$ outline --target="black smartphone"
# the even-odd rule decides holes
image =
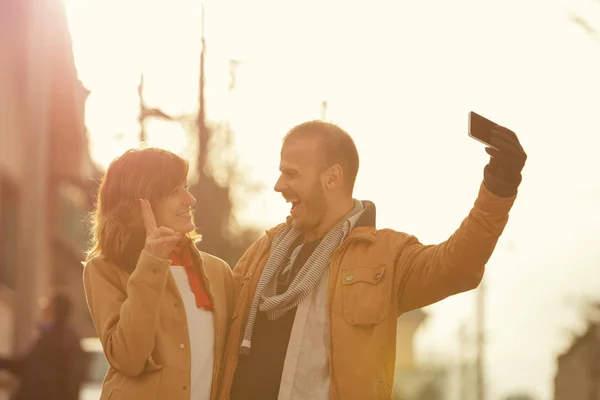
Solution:
[[[492,129],[498,124],[476,113],[471,111],[469,114],[469,128],[468,133],[470,137],[490,147],[495,148],[494,146],[490,144],[490,138]]]

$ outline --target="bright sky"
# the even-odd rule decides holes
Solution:
[[[344,1],[206,1],[208,115],[212,120],[231,119],[239,158],[250,175],[265,184],[265,192],[239,203],[241,221],[269,226],[284,219],[289,207],[270,189],[276,180],[281,136],[295,124],[320,117],[320,101],[329,101],[328,117],[354,135],[362,158],[355,197],[373,200],[378,208],[378,225],[414,234],[427,244],[443,241],[456,229],[473,204],[487,159],[483,146],[467,137],[467,114],[471,109],[515,130],[529,155],[520,194],[509,224],[488,267],[486,282],[488,392],[492,400],[514,390],[528,390],[540,399],[550,399],[556,356],[568,343],[567,331],[582,329],[581,320],[571,301],[581,295],[600,296],[600,248],[596,242],[600,231],[600,159],[597,154],[600,141],[600,46],[568,19],[569,11],[579,12],[600,28],[600,5],[589,0],[453,0],[348,2]],[[128,148],[136,146],[138,105],[136,92],[140,71],[144,70],[147,102],[175,115],[196,111],[201,10],[199,0],[65,0],[80,78],[91,91],[86,113],[93,157],[102,166]],[[453,297],[428,309],[431,316],[416,341],[423,363],[457,363],[459,324],[473,325],[473,293]],[[164,147],[193,159],[195,144],[188,145],[185,130],[180,125],[156,122],[148,125],[150,144]],[[228,97],[229,59],[241,60],[235,93]]]

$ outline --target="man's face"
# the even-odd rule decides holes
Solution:
[[[293,227],[302,232],[312,231],[320,225],[327,211],[327,205],[321,175],[325,167],[324,158],[317,139],[308,138],[304,139],[294,139],[284,143],[281,152],[280,170],[281,174],[273,190],[282,194],[285,199],[292,204],[291,213],[293,220]]]

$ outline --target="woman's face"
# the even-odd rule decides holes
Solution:
[[[196,200],[188,190],[184,183],[177,187],[163,199],[153,206],[153,210],[156,220],[157,226],[164,226],[183,234],[188,233],[195,229],[191,211],[191,207],[195,204]]]

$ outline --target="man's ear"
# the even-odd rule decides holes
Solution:
[[[342,167],[338,164],[334,164],[325,170],[322,176],[322,180],[323,186],[328,190],[332,190],[341,187],[343,183],[344,176]]]

